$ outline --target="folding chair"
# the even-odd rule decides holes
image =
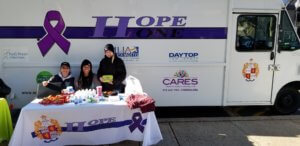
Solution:
[[[55,90],[53,90],[49,88],[43,86],[42,83],[39,83],[37,86],[37,98],[41,98],[46,97],[50,95],[56,95],[60,93],[61,92],[59,92]],[[57,86],[58,86],[61,84],[59,83],[50,83]]]

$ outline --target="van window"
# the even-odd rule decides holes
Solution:
[[[240,15],[237,20],[236,44],[236,50],[240,52],[262,51],[269,51],[273,50],[274,43],[274,39],[276,27],[276,17],[271,15]]]
[[[291,51],[295,50],[300,49],[300,45],[297,37],[293,27],[290,21],[286,12],[284,11],[282,11],[281,16],[281,22],[279,34],[279,41],[278,39],[279,45],[279,50],[286,51]]]

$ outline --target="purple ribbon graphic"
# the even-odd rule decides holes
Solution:
[[[136,112],[138,113],[134,113],[132,117],[133,124],[130,125],[129,128],[132,133],[137,127],[143,134],[144,128],[145,127],[141,125],[142,123],[141,124],[142,120],[142,116],[140,112]]]
[[[54,44],[55,42],[67,55],[70,47],[70,43],[67,39],[62,36],[63,31],[65,27],[65,24],[61,15],[59,11],[48,11],[45,18],[44,23],[44,29],[46,30],[47,34],[37,43],[43,56],[45,56]],[[52,26],[50,22],[50,21],[54,21],[52,20],[57,20],[57,23],[55,27]]]

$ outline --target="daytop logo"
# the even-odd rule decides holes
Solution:
[[[164,78],[162,82],[166,87],[163,91],[197,91],[199,90],[195,87],[198,85],[198,78],[196,77],[190,77],[190,75],[184,70],[180,70],[176,72],[175,72],[173,76],[174,77],[170,77]]]
[[[169,58],[171,62],[198,62],[198,55],[200,55],[196,52],[173,52],[169,53]]]

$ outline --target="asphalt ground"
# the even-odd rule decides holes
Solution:
[[[190,145],[261,145],[277,145],[281,146],[290,145],[300,145],[300,108],[297,112],[290,115],[278,115],[273,111],[271,107],[259,106],[248,106],[246,107],[170,107],[161,107],[156,109],[155,113],[158,119],[161,131],[164,139],[160,143],[156,144],[160,146],[168,145],[172,146]],[[139,146],[143,144],[140,142],[125,141],[115,144],[109,144],[112,146]],[[14,126],[16,124],[20,110],[15,110],[11,113]],[[0,146],[6,146],[8,142],[2,142]]]

